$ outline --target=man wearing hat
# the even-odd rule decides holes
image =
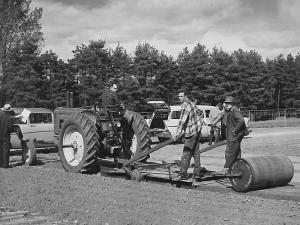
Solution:
[[[241,157],[241,142],[245,132],[246,126],[244,120],[244,118],[241,113],[239,109],[235,106],[234,105],[234,98],[231,96],[227,96],[224,102],[224,106],[225,110],[223,118],[223,122],[226,126],[226,140],[225,161],[224,170],[223,168],[222,172],[225,176],[228,172],[228,170],[231,164],[237,159]]]
[[[13,122],[9,114],[12,110],[12,108],[9,104],[5,104],[3,108],[1,108],[0,113],[0,168],[7,168],[9,164],[9,159],[10,141],[10,135],[12,131],[13,133]]]
[[[14,115],[13,116],[14,112],[12,106],[10,104],[6,104],[0,109],[5,112],[7,113],[5,114],[12,114],[13,117]]]

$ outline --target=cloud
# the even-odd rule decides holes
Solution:
[[[85,1],[79,0],[52,0],[48,2],[50,2],[55,4],[57,3],[63,6],[64,7],[72,6],[77,8],[88,9],[92,9],[95,7],[99,8],[101,7],[105,7],[112,1],[108,0],[89,0]]]
[[[254,19],[254,26],[251,27],[251,32],[243,36],[243,39],[246,45],[254,49],[258,49],[265,53],[265,55],[271,56],[282,53],[285,54],[291,53],[298,54],[300,47],[300,16],[298,12],[300,8],[300,2],[295,0],[280,1],[278,0],[277,1],[271,2],[263,1],[265,7],[258,4],[255,9],[257,9],[260,5],[262,10],[258,13],[258,17]],[[264,16],[263,10],[269,7],[274,10],[265,11],[268,17]]]
[[[253,34],[246,37],[245,40],[248,46],[255,48],[270,48],[268,49],[277,48],[287,48],[300,47],[300,43],[299,38],[300,33],[296,34],[295,32],[290,31],[276,32],[272,32],[268,31],[266,32],[262,32]]]
[[[296,37],[299,31],[300,18],[296,9],[300,7],[300,3],[296,0],[275,0],[271,1],[265,0],[190,0],[186,1],[180,0],[93,0],[89,1],[69,0],[33,0],[34,5],[44,9],[42,21],[42,25],[46,41],[46,48],[51,49],[64,59],[72,57],[72,52],[77,46],[92,40],[104,39],[109,46],[116,45],[119,41],[129,51],[133,51],[138,42],[148,42],[175,56],[185,46],[192,47],[197,43],[205,44],[208,48],[219,45],[224,49],[257,48],[264,52],[271,51],[272,47],[298,47]],[[284,43],[284,37],[288,37],[289,44]]]

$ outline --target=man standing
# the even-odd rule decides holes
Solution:
[[[194,178],[199,180],[200,176],[200,156],[199,141],[201,129],[201,124],[202,122],[200,117],[197,113],[197,109],[195,105],[189,100],[185,92],[180,92],[178,96],[181,104],[181,113],[179,122],[177,127],[176,136],[184,132],[185,134],[184,146],[182,155],[181,160],[181,165],[180,172],[177,177],[172,178],[174,181],[187,180],[188,176],[187,172],[192,156],[194,157]]]
[[[215,106],[217,107],[212,109],[211,108],[209,116],[211,128],[209,139],[209,143],[207,144],[211,145],[212,143],[213,137],[216,144],[219,140],[221,127],[221,120],[219,119],[222,113],[223,107],[221,103],[219,103]]]
[[[238,108],[234,105],[234,98],[231,96],[227,96],[224,102],[225,112],[223,117],[223,121],[226,126],[226,141],[227,139],[225,154],[225,162],[224,169],[221,171],[225,176],[228,172],[228,170],[230,166],[236,159],[241,158],[241,142],[244,136],[245,131],[246,127],[243,116],[242,115]]]
[[[9,165],[9,160],[10,140],[10,135],[12,131],[13,133],[13,124],[12,120],[8,114],[7,116],[6,109],[7,108],[2,108],[0,111],[0,168],[7,168]]]

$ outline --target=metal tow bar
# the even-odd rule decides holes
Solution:
[[[140,161],[146,157],[148,155],[172,143],[180,138],[185,134],[183,132],[174,138],[171,138],[163,142],[148,150],[136,155],[131,159],[123,163],[123,167],[122,168],[125,172],[126,174],[130,176],[132,180],[134,180],[138,181],[142,180],[143,175],[140,172],[142,168],[150,167],[154,168],[163,167],[168,168],[169,174],[169,178],[170,176],[170,168],[172,165],[176,165],[178,163],[167,163],[163,162],[162,164],[156,163],[158,164],[147,164],[139,162],[137,161]]]
[[[131,159],[125,163],[124,164],[123,166],[125,167],[128,166],[133,163],[143,159],[143,158],[151,153],[156,151],[172,143],[180,138],[185,134],[183,132],[176,137],[176,139],[171,138],[159,144],[154,147],[149,149],[149,150],[142,152],[141,153],[136,155]]]
[[[148,155],[172,143],[180,138],[184,135],[184,133],[180,133],[175,139],[171,138],[165,141],[146,151],[134,156],[132,159],[121,162],[123,163],[123,167],[122,168],[129,177],[133,180],[140,181],[143,179],[143,175],[148,175],[152,173],[141,171],[146,168],[166,168],[168,171],[168,177],[170,181],[172,180],[171,167],[180,163],[176,162],[168,163],[164,162],[160,163],[150,164],[139,162],[143,159]],[[209,146],[208,146],[200,150],[200,154],[210,150],[223,145],[226,144],[226,140],[224,140]]]

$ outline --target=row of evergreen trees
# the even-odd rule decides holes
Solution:
[[[185,47],[175,59],[147,43],[138,43],[133,54],[129,55],[120,44],[113,50],[105,46],[105,41],[99,40],[94,40],[76,47],[73,51],[73,57],[66,62],[59,59],[57,55],[51,51],[41,54],[43,39],[39,22],[42,14],[42,9],[28,10],[30,1],[26,0],[3,0],[4,3],[21,2],[27,6],[27,11],[23,11],[22,20],[17,20],[14,13],[14,17],[16,26],[7,25],[14,20],[7,20],[6,25],[4,19],[9,17],[11,8],[7,8],[7,15],[0,15],[1,40],[0,53],[0,66],[1,84],[0,97],[1,105],[8,101],[15,107],[39,107],[54,108],[66,105],[66,92],[73,92],[77,97],[79,105],[95,103],[109,80],[114,79],[119,85],[119,95],[128,107],[137,110],[143,110],[142,108],[148,100],[158,99],[166,101],[170,105],[178,103],[177,94],[179,90],[185,90],[201,103],[215,104],[223,100],[228,94],[235,97],[240,107],[245,107],[252,109],[293,108],[300,107],[300,55],[279,56],[272,59],[263,59],[260,54],[255,51],[246,51],[240,48],[232,53],[228,53],[219,48],[209,49],[199,43],[190,51]],[[20,21],[25,21],[27,20],[27,26],[19,27]],[[5,9],[6,5],[0,5],[0,9]],[[14,33],[23,35],[13,35]]]

